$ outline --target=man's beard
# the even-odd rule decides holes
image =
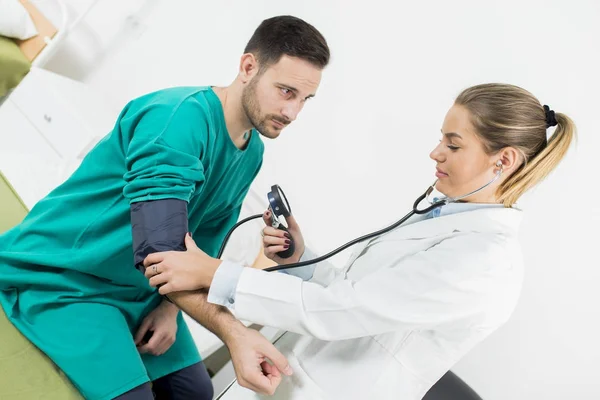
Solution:
[[[256,93],[257,77],[255,77],[244,89],[242,93],[242,106],[246,116],[252,125],[259,133],[268,138],[274,138],[279,135],[280,131],[276,131],[267,125],[272,118],[280,122],[286,126],[289,122],[280,117],[272,116],[263,116],[261,112],[259,102],[258,104]]]

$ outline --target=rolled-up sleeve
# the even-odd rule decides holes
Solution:
[[[244,267],[238,264],[228,261],[223,261],[215,273],[208,295],[207,301],[211,303],[227,307],[233,309],[235,305],[235,299],[236,289],[241,275],[243,271]]]
[[[281,270],[279,272],[290,275],[296,276],[300,278],[304,281],[307,281],[313,278],[313,275],[317,264],[311,264],[301,267],[293,268]],[[315,259],[317,257],[310,249],[306,248],[304,252],[299,261],[302,262],[309,260]]]
[[[125,150],[127,170],[123,177],[125,183],[123,194],[132,204],[137,202],[166,199],[178,199],[188,202],[191,196],[205,180],[203,165],[201,159],[208,129],[200,123],[193,125],[190,121],[203,120],[202,110],[185,102],[174,108],[156,107],[146,111],[132,130],[131,139]]]
[[[217,270],[213,279],[207,300],[211,303],[221,305],[233,309],[235,308],[236,292],[237,286],[244,267],[238,264],[228,261],[223,261]],[[316,265],[308,265],[304,267],[292,268],[288,270],[280,270],[279,272],[298,277],[306,281],[311,280]],[[312,259],[316,257],[310,250],[306,249],[300,261],[304,261]]]

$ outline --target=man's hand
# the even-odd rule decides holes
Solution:
[[[240,385],[261,394],[273,395],[275,391],[282,379],[281,373],[288,375],[292,375],[292,371],[285,357],[261,334],[240,324],[228,334],[225,339],[225,343],[229,350],[236,374],[237,380]],[[271,360],[272,366],[267,360]]]
[[[172,345],[175,341],[177,330],[177,317],[179,309],[173,304],[163,299],[160,305],[145,317],[136,334],[135,339],[136,346],[138,346],[138,350],[141,354],[148,353],[158,356],[165,353]],[[147,343],[142,342],[147,333],[151,333],[151,336]]]
[[[185,239],[186,251],[181,252],[177,251],[169,251],[150,254],[144,259],[144,265],[146,268],[145,275],[149,280],[149,284],[154,287],[158,287],[159,294],[165,295],[173,292],[184,291],[191,291],[210,287],[212,280],[217,269],[221,263],[221,260],[210,257],[199,248],[189,234],[186,234]]]

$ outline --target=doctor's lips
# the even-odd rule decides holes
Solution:
[[[448,177],[448,174],[444,172],[444,171],[439,168],[436,167],[436,177],[441,178]]]

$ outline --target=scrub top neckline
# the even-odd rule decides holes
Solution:
[[[209,86],[207,91],[211,94],[213,102],[216,102],[217,106],[216,108],[219,115],[218,116],[221,120],[223,125],[222,129],[227,136],[227,140],[226,141],[230,147],[234,150],[236,155],[241,155],[245,154],[250,147],[256,135],[255,129],[253,127],[250,131],[250,137],[247,141],[244,149],[238,148],[233,141],[228,131],[226,126],[225,117],[224,113],[223,106],[219,97],[213,89],[213,86]]]

